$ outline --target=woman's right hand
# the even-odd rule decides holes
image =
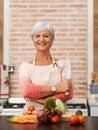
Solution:
[[[72,80],[71,79],[67,79],[63,81],[62,81],[58,84],[56,85],[57,91],[57,93],[62,92],[66,93],[65,94],[66,96],[68,92],[69,93],[71,91],[72,87]]]

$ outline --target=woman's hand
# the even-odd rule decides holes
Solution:
[[[73,85],[72,84],[72,80],[71,79],[67,79],[63,81],[61,81],[57,86],[56,84],[57,92],[57,93],[62,92],[66,93],[65,94],[65,95],[71,91]]]

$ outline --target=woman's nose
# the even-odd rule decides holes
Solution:
[[[44,40],[44,36],[40,36],[39,40],[43,41]]]

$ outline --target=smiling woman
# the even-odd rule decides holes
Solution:
[[[28,60],[35,52],[31,42],[32,42],[29,36],[29,32],[31,27],[34,23],[34,21],[41,20],[48,20],[54,25],[55,29],[56,35],[54,43],[52,51],[58,58],[65,58],[66,53],[68,52],[72,63],[73,78],[74,78],[76,88],[77,88],[77,85],[80,89],[82,85],[83,86],[82,91],[78,89],[79,93],[75,88],[75,95],[78,97],[85,97],[86,80],[88,79],[88,84],[91,80],[90,79],[90,75],[93,70],[93,36],[93,25],[92,27],[93,17],[93,1],[89,0],[89,2],[83,1],[78,1],[77,3],[75,2],[70,5],[71,3],[66,1],[54,1],[55,8],[53,10],[51,5],[50,7],[51,2],[50,1],[48,2],[44,1],[42,2],[46,5],[43,6],[41,1],[40,2],[36,1],[36,2],[25,0],[24,5],[22,0],[12,2],[14,1],[3,0],[4,2],[4,28],[3,51],[4,57],[3,55],[3,60],[5,64],[9,64],[9,62],[13,63],[15,65],[15,69],[14,76],[12,73],[10,76],[10,81],[11,79],[10,85],[11,91],[10,96],[14,96],[16,97],[21,96],[20,91],[18,85],[18,76],[17,69],[19,66],[19,64],[25,60]],[[68,17],[66,17],[68,12],[67,10],[70,10],[70,13]],[[48,10],[43,9],[45,8],[43,7],[45,6]],[[79,72],[80,67],[82,70]],[[82,5],[77,8],[78,5]],[[77,10],[79,10],[77,14],[76,13]],[[16,50],[12,48],[16,48],[18,50]],[[63,2],[63,6],[62,7],[62,2]],[[58,4],[59,6],[59,11],[58,8]],[[80,34],[81,34],[83,35],[81,37]],[[88,59],[87,56],[87,52],[88,54]],[[88,73],[88,78],[87,75],[87,71]],[[65,12],[65,8],[66,6],[66,10]],[[36,16],[34,12],[36,12]],[[77,33],[78,35],[74,35]],[[88,61],[88,65],[87,67],[87,63]],[[13,81],[15,81],[14,83],[13,85]],[[28,41],[28,43],[25,42]],[[73,6],[74,8],[71,7]],[[32,9],[30,8],[33,7]],[[82,17],[79,16],[81,15]],[[87,36],[88,33],[88,38]],[[66,47],[67,44],[67,49]],[[79,86],[78,84],[79,81]]]
[[[53,43],[54,39],[54,30],[52,26],[49,23],[45,22],[37,22],[34,26],[32,30],[32,40],[34,45],[36,49],[36,53],[34,57],[28,62],[23,63],[20,65],[19,72],[19,79],[21,91],[23,96],[26,100],[26,108],[31,104],[33,104],[34,105],[36,110],[38,111],[42,109],[45,102],[49,97],[55,98],[59,98],[60,99],[64,102],[73,97],[73,86],[71,78],[70,79],[66,79],[66,62],[67,61],[55,58],[54,58],[50,52],[50,49]],[[65,95],[66,92],[68,92],[68,95]],[[54,66],[54,64],[57,64],[57,66]]]

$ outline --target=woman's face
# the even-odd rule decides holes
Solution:
[[[39,51],[48,51],[49,50],[51,46],[53,41],[52,38],[52,37],[49,30],[45,30],[41,31],[33,36],[33,41],[35,46],[38,52]]]

